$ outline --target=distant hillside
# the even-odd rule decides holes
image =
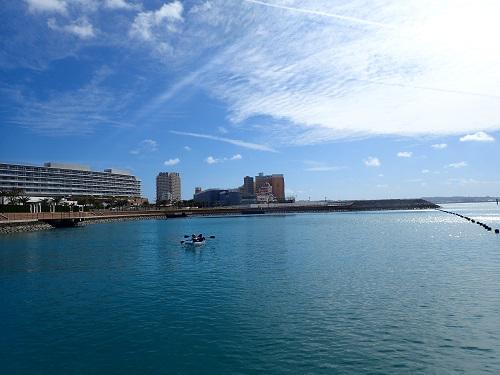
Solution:
[[[436,204],[457,203],[467,203],[488,202],[496,202],[496,200],[500,198],[487,196],[485,197],[473,197],[457,196],[452,197],[423,197],[423,199]]]

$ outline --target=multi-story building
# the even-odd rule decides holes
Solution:
[[[241,203],[241,194],[238,190],[232,189],[209,189],[201,191],[197,190],[196,191],[193,198],[195,202],[203,204],[207,206],[222,206],[237,205]]]
[[[113,169],[106,169],[102,172],[92,171],[89,166],[48,162],[42,166],[0,163],[0,191],[19,190],[28,196],[39,197],[93,196],[98,197],[141,197],[141,181],[134,176],[125,171]]]
[[[256,200],[259,203],[267,203],[273,202],[277,201],[273,193],[273,189],[271,185],[267,182],[258,188],[260,189],[257,191]]]
[[[267,183],[272,186],[272,193],[276,200],[281,201],[285,201],[285,192],[284,177],[282,174],[264,175],[263,173],[259,173],[259,175],[255,177],[255,192],[259,192],[259,189]]]
[[[179,173],[173,172],[160,172],[156,178],[156,202],[166,201],[171,202],[176,202],[181,200],[181,182]]]
[[[255,190],[254,181],[253,177],[247,176],[245,177],[244,178],[244,182],[242,191],[242,195],[245,197],[250,197],[255,195]]]

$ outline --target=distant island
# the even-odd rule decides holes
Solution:
[[[495,202],[500,199],[499,197],[492,197],[488,196],[482,197],[474,197],[456,196],[451,197],[423,197],[422,199],[436,204],[459,203],[467,203],[490,202]]]

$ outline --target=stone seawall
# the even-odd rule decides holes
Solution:
[[[5,234],[15,233],[32,232],[55,229],[48,224],[36,221],[31,222],[0,223],[0,235]]]
[[[32,232],[46,230],[51,230],[55,228],[48,224],[39,221],[33,220],[35,221],[11,222],[0,222],[0,235],[7,234],[17,233]],[[85,226],[93,224],[105,223],[109,223],[119,221],[144,220],[162,220],[166,219],[165,215],[155,215],[153,216],[122,217],[111,218],[107,218],[99,219],[100,218],[86,220],[79,223],[78,222],[78,226]]]
[[[78,224],[80,226],[84,226],[94,224],[104,223],[108,223],[120,221],[127,221],[148,220],[165,220],[167,216],[163,215],[156,215],[154,216],[149,216],[127,217],[123,217],[98,219],[99,218],[93,219],[91,219],[83,221]]]

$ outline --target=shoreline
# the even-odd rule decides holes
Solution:
[[[23,214],[9,214],[2,214],[10,220],[0,221],[0,236],[4,234],[32,232],[55,229],[55,227],[71,227],[119,221],[168,219],[194,217],[236,217],[309,213],[371,212],[404,210],[409,211],[417,211],[440,208],[440,206],[421,199],[393,199],[391,200],[375,200],[351,201],[347,204],[327,205],[279,205],[254,207],[246,206],[200,208],[193,209],[187,208],[159,211],[145,211],[95,212]]]
[[[19,233],[26,233],[51,230],[56,230],[57,228],[49,224],[36,220],[27,220],[24,221],[0,222],[0,236],[3,235]],[[84,227],[89,225],[116,222],[127,221],[150,220],[166,220],[166,215],[150,215],[152,216],[119,217],[113,218],[91,219],[79,222],[73,227]]]

